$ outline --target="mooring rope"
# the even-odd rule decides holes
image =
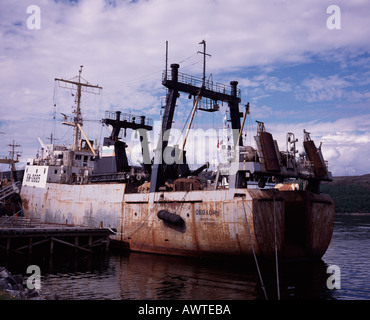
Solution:
[[[143,225],[149,218],[154,211],[160,200],[160,196],[159,198],[156,202],[152,210],[148,210],[148,214],[142,221],[139,226],[137,226],[128,231],[124,232],[118,232],[113,230],[109,228],[106,228],[116,235],[124,235],[123,238],[129,238],[140,229]]]
[[[261,287],[264,293],[265,299],[268,300],[268,299],[264,284],[260,270],[257,258],[254,247],[251,234],[249,225],[245,208],[244,203],[244,196],[246,195],[242,195],[242,203],[246,221],[247,227],[251,245],[252,247],[253,256],[255,261],[259,277],[261,283]],[[251,211],[252,213],[252,210]]]
[[[141,251],[144,244],[153,226],[153,222],[148,229],[147,233],[140,247],[140,251]],[[189,192],[185,192],[184,197],[178,202],[181,203],[180,207],[176,209],[175,214],[177,214],[177,212],[184,202],[183,202],[185,199],[188,193]],[[160,196],[155,204],[155,205],[152,210],[148,215],[148,219],[150,217],[152,213],[155,209],[159,203],[161,196]],[[142,226],[145,221],[145,219],[141,224],[130,236],[131,236],[136,232],[138,231],[141,226]],[[163,192],[162,195],[164,195]]]
[[[156,209],[161,199],[161,197],[160,196],[156,202],[155,201],[154,207],[150,210],[148,207],[148,214],[142,221],[139,226],[137,226],[130,230],[125,232],[121,232],[115,231],[110,228],[106,228],[109,230],[114,234],[117,235],[123,235],[123,238],[129,238],[139,230],[149,218]],[[179,202],[183,204],[183,202],[185,199],[188,193],[189,192],[185,192],[184,196]],[[149,233],[152,227],[152,224],[147,232]],[[176,214],[179,209],[178,207],[175,212]]]
[[[276,220],[275,213],[276,215],[275,204],[275,196],[273,199],[273,214],[274,224],[274,228],[275,254],[276,275],[277,287],[277,294],[278,300],[280,300],[280,296],[279,279],[279,272],[278,263],[277,244],[277,231]]]

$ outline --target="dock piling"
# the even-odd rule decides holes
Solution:
[[[39,223],[34,226],[30,223],[26,225],[21,221],[17,221],[17,225],[8,225],[2,222],[0,229],[0,255],[3,250],[7,254],[14,252],[21,254],[27,253],[32,254],[36,246],[40,247],[41,244],[49,243],[48,251],[52,256],[55,252],[55,244],[58,243],[58,249],[62,246],[74,248],[76,253],[80,251],[94,253],[93,247],[100,247],[104,250],[109,250],[110,236],[114,232],[109,228],[103,228],[99,227],[95,228],[79,226],[67,226],[63,224],[47,224]],[[18,217],[17,220],[22,219],[22,217]]]

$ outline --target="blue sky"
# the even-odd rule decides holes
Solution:
[[[247,123],[255,129],[255,120],[263,121],[283,150],[287,131],[294,132],[301,143],[303,129],[307,129],[318,143],[323,141],[322,150],[334,175],[370,174],[370,32],[368,26],[370,14],[370,2],[363,0],[346,1],[306,0],[302,1],[234,0],[170,0],[106,1],[102,0],[58,1],[41,0],[29,1],[2,0],[0,4],[0,133],[0,155],[6,155],[9,149],[6,145],[14,140],[22,146],[21,168],[26,158],[34,156],[39,146],[37,136],[46,139],[54,130],[60,142],[66,142],[72,133],[60,126],[61,112],[71,114],[73,102],[69,91],[55,86],[54,77],[70,79],[77,75],[80,65],[84,65],[83,78],[104,88],[101,96],[83,95],[83,111],[87,120],[97,120],[103,117],[105,110],[118,108],[124,112],[143,113],[158,121],[160,109],[160,99],[165,93],[161,84],[161,75],[164,68],[165,42],[169,40],[169,63],[180,63],[180,71],[202,77],[202,57],[196,52],[203,49],[199,42],[206,39],[207,51],[213,56],[207,59],[207,77],[211,74],[214,81],[228,84],[230,80],[237,80],[242,91],[242,106],[250,101],[251,113]],[[31,4],[39,6],[41,13],[41,29],[28,29],[27,24],[27,9]],[[326,25],[333,12],[328,13],[327,8],[334,3],[340,10],[340,29],[331,29]],[[174,126],[182,127],[192,105],[182,98]],[[84,128],[89,136],[97,139],[106,133],[96,121],[85,121]],[[222,113],[209,115],[199,114],[196,124],[221,124]],[[56,122],[52,121],[55,112]]]

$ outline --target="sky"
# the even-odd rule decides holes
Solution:
[[[298,139],[297,150],[302,151],[303,129],[310,132],[317,145],[322,141],[322,151],[333,176],[370,174],[370,28],[370,0],[341,1],[337,0],[279,0],[73,0],[0,0],[0,156],[7,156],[13,141],[22,146],[17,149],[21,156],[17,168],[24,166],[26,159],[34,156],[40,146],[37,136],[47,143],[52,132],[58,143],[70,143],[72,129],[61,125],[62,113],[72,115],[74,101],[73,92],[58,86],[54,78],[73,79],[83,64],[82,77],[92,84],[104,87],[100,95],[84,93],[82,97],[83,127],[88,136],[99,141],[110,132],[99,123],[106,110],[126,112],[150,117],[156,122],[160,121],[161,101],[166,92],[161,83],[165,63],[166,41],[168,41],[168,63],[180,63],[180,72],[202,77],[203,60],[201,40],[206,40],[208,54],[206,76],[215,82],[227,84],[235,79],[241,92],[241,112],[246,103],[250,102],[250,111],[246,123],[251,129],[246,140],[252,144],[256,128],[256,120],[264,122],[266,128],[278,142],[280,149],[284,151],[286,132],[293,132]],[[195,129],[203,126],[222,126],[222,117],[227,108],[223,105],[218,113],[196,112]],[[184,94],[179,101],[173,127],[182,128],[193,106]],[[1,165],[0,170],[5,170],[7,166]]]

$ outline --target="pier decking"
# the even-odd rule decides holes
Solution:
[[[109,243],[109,236],[114,233],[111,229],[105,228],[95,228],[79,226],[40,223],[39,221],[21,217],[0,217],[0,254],[5,253],[31,254],[36,246],[43,245],[43,250],[47,250],[50,254],[54,253],[56,246],[60,247],[71,247],[78,251],[83,251],[93,253],[95,248],[100,248],[108,251]]]

